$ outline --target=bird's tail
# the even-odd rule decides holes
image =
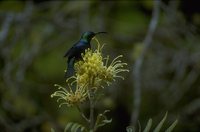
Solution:
[[[65,77],[68,78],[74,75],[74,64],[75,60],[73,57],[72,59],[68,59],[67,64],[67,71],[65,73]]]

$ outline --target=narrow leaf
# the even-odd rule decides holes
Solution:
[[[172,132],[173,128],[174,129],[178,122],[178,120],[175,120],[173,123],[165,132]]]
[[[71,122],[67,124],[64,130],[64,132],[66,132],[71,129],[69,128],[74,124]]]
[[[73,126],[71,128],[71,132],[76,132],[76,128],[78,127],[78,124],[73,124]]]
[[[85,127],[81,127],[80,131],[81,129],[81,132],[83,132],[85,129]]]
[[[55,132],[56,131],[52,128],[51,127],[51,132]]]
[[[167,117],[167,113],[168,115],[167,111],[164,117],[154,130],[153,132],[159,132],[165,121]]]
[[[143,132],[149,132],[151,128],[152,124],[152,120],[151,117],[148,121],[148,122]]]
[[[107,119],[102,121],[104,123],[111,123],[112,121],[112,119],[108,120]]]
[[[82,126],[78,125],[74,128],[74,132],[78,132],[78,129]]]
[[[141,125],[139,121],[138,120],[138,124],[139,130],[137,131],[141,132]]]

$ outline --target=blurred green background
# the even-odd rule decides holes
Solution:
[[[110,86],[105,88],[105,93],[100,102],[96,107],[95,112],[103,112],[106,108],[111,110],[108,117],[113,119],[112,123],[100,129],[99,131],[125,131],[130,122],[134,98],[134,68],[136,60],[139,58],[144,47],[144,41],[152,15],[153,6],[154,2],[149,0],[133,1],[110,1],[106,2],[98,0],[90,1],[53,1],[49,2],[27,1],[9,1],[5,0],[0,2],[0,105],[0,131],[4,132],[20,132],[24,131],[33,132],[37,131],[48,132],[52,127],[57,131],[62,131],[69,120],[83,124],[85,123],[76,109],[65,106],[58,108],[58,104],[55,99],[50,98],[50,95],[57,89],[52,85],[57,84],[65,85],[64,71],[66,67],[66,59],[62,57],[68,49],[76,42],[84,31],[107,31],[108,35],[99,35],[97,37],[101,43],[106,43],[104,53],[109,55],[113,58],[121,54],[124,55],[123,61],[127,62],[130,72],[124,74],[125,80],[118,80]],[[194,0],[180,0],[174,1],[163,0],[160,5],[160,12],[157,26],[152,38],[152,42],[145,54],[144,62],[141,68],[141,92],[140,113],[138,119],[143,127],[151,116],[153,120],[153,124],[159,122],[167,110],[169,113],[167,125],[168,125],[178,118],[179,122],[175,129],[178,132],[196,132],[200,131],[200,38],[200,10],[198,2]],[[85,106],[86,114],[88,108]]]

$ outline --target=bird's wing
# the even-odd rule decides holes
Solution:
[[[76,49],[76,46],[75,45],[73,46],[65,53],[64,57],[70,56],[70,54],[74,53]]]
[[[83,42],[77,42],[74,46],[69,49],[65,54],[64,57],[68,57],[67,56],[69,57],[80,56],[83,51],[84,53],[85,49],[90,48],[90,45],[87,44]]]

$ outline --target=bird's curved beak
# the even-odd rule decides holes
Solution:
[[[108,33],[106,32],[99,32],[95,33],[95,35],[104,33]]]
[[[95,39],[95,36],[98,34],[108,33],[106,32],[96,32],[98,33],[93,33],[95,34],[92,39]]]

